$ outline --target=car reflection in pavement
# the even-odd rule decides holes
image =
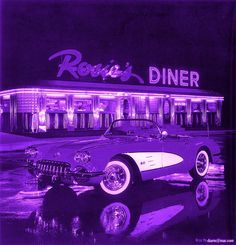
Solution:
[[[217,205],[220,199],[220,190],[212,189],[210,185],[205,181],[182,186],[172,185],[164,181],[159,180],[146,183],[140,187],[135,189],[131,197],[124,199],[117,199],[105,197],[101,195],[96,191],[87,191],[77,196],[75,192],[68,187],[62,186],[52,187],[45,195],[41,208],[31,214],[28,220],[27,232],[35,234],[66,234],[71,235],[81,241],[98,241],[103,236],[116,238],[125,237],[132,240],[140,239],[144,239],[169,227],[179,223],[187,219],[191,219],[206,214],[214,209]]]

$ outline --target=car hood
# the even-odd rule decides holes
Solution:
[[[69,140],[61,142],[55,142],[43,144],[38,144],[33,146],[39,150],[37,151],[45,153],[48,152],[53,152],[58,151],[63,152],[69,150],[67,149],[74,150],[72,149],[79,150],[84,150],[91,147],[95,147],[99,145],[107,144],[109,140],[101,137],[102,138],[83,140]]]
[[[34,145],[38,150],[40,152],[44,154],[50,153],[61,152],[61,153],[71,151],[75,152],[76,151],[90,150],[98,147],[102,147],[109,144],[120,144],[135,141],[137,141],[137,139],[131,138],[120,138],[118,137],[113,139],[104,137],[102,135],[102,137],[94,139],[82,140],[72,140],[61,142],[48,143],[46,144]],[[138,139],[138,141],[143,141],[146,139]]]

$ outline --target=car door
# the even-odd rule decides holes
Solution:
[[[191,150],[189,147],[189,140],[187,137],[169,136],[162,140],[162,145],[163,149],[162,156],[162,164],[163,168],[171,167],[172,166],[176,168],[182,167],[185,163],[185,158],[187,154],[191,154]]]
[[[141,139],[137,141],[132,143],[132,145],[129,150],[126,154],[130,156],[136,163],[137,164],[140,171],[147,171],[157,169],[159,169],[163,167],[162,158],[163,148],[162,144],[163,144],[162,140],[149,137],[151,138],[145,139]]]

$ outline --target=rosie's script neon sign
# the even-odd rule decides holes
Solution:
[[[59,69],[57,75],[58,79],[62,76],[64,72],[69,72],[75,79],[79,79],[81,77],[89,76],[89,75],[93,78],[100,77],[104,80],[108,78],[118,78],[122,81],[128,81],[132,76],[141,84],[145,84],[142,78],[136,74],[132,73],[132,66],[127,62],[123,71],[119,65],[114,63],[114,60],[111,60],[109,64],[105,65],[100,63],[96,65],[92,65],[85,61],[82,61],[82,54],[78,50],[70,49],[66,49],[58,52],[49,57],[49,61],[50,61],[56,58],[60,58],[61,62],[58,66]],[[181,70],[176,69],[164,68],[160,69],[154,66],[149,66],[149,84],[154,85],[174,86],[189,87],[199,87],[199,73],[195,71]]]
[[[56,58],[62,58],[62,62],[58,65],[59,69],[57,75],[58,78],[62,76],[64,72],[68,72],[76,79],[80,79],[78,78],[90,75],[93,79],[94,78],[101,76],[103,80],[109,78],[118,78],[122,81],[128,81],[132,77],[136,78],[139,82],[139,83],[143,84],[144,82],[142,78],[132,72],[132,66],[127,62],[123,71],[118,64],[114,64],[114,60],[111,60],[109,64],[104,66],[102,64],[92,65],[85,61],[82,61],[82,55],[79,51],[72,49],[66,49],[68,50],[63,50],[56,53],[49,57],[49,61],[50,61]]]

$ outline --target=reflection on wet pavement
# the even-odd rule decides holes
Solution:
[[[210,187],[211,187],[215,190],[223,190],[225,189],[224,172],[224,167],[223,165],[213,164],[209,167],[209,171],[205,179]],[[192,179],[190,175],[186,174],[182,174],[176,173],[174,174],[158,178],[160,180],[166,181],[173,185],[180,186],[189,185],[190,182],[191,184]]]
[[[151,243],[156,242],[169,244],[177,240],[183,243],[193,243],[199,236],[198,230],[202,231],[202,226],[206,228],[205,236],[218,236],[224,234],[225,239],[228,235],[227,230],[227,216],[222,214],[227,203],[225,196],[226,188],[224,177],[224,163],[211,165],[209,173],[203,181],[194,183],[188,174],[174,174],[150,181],[134,188],[130,197],[117,199],[103,196],[97,190],[92,187],[73,186],[69,188],[65,186],[48,187],[39,191],[37,182],[31,175],[27,173],[23,162],[19,160],[17,168],[5,155],[0,176],[1,191],[0,210],[2,229],[2,238],[5,243],[14,243],[19,242],[24,244],[33,243],[51,244],[57,242],[78,243],[128,243],[132,242]],[[22,155],[19,151],[14,157]],[[215,226],[215,231],[210,227]],[[221,222],[220,226],[216,224]]]
[[[210,191],[207,182],[203,181],[193,185],[192,188],[174,188],[165,183],[149,183],[140,190],[135,190],[138,197],[136,198],[120,200],[113,200],[102,197],[96,191],[75,192],[70,188],[62,186],[55,187],[48,190],[43,198],[41,206],[30,214],[25,231],[34,234],[63,234],[68,233],[74,237],[80,237],[91,239],[91,233],[94,240],[97,235],[105,234],[104,235],[126,236],[130,238],[142,239],[153,233],[161,230],[165,227],[178,223],[187,218],[191,218],[202,215],[215,208],[219,201],[219,191]],[[151,195],[147,196],[143,196],[140,192],[147,191],[147,189],[152,191]],[[161,191],[166,186],[170,191]],[[173,194],[169,195],[172,190]]]

